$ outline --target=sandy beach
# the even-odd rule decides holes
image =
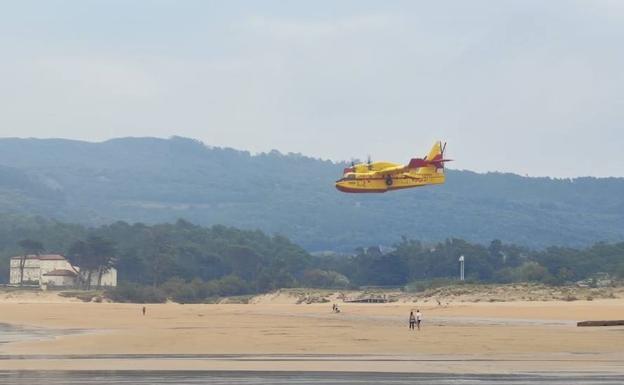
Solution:
[[[142,304],[83,303],[51,294],[24,296],[0,302],[0,323],[46,330],[65,330],[69,333],[0,344],[0,370],[122,370],[268,370],[491,373],[564,372],[595,372],[624,374],[624,327],[594,328],[576,328],[576,320],[624,319],[624,299],[605,299],[590,301],[519,301],[498,303],[458,303],[445,306],[403,303],[375,304],[340,304],[341,314],[332,313],[330,304],[296,304],[263,300],[253,304],[220,304],[190,305],[172,304],[146,305],[147,315],[141,315]],[[418,308],[424,313],[424,323],[421,331],[408,331],[407,320],[410,310]]]

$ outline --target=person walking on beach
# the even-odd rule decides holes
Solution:
[[[409,322],[409,328],[410,330],[414,330],[416,321],[416,318],[413,312],[414,311],[410,311]]]
[[[418,311],[417,309],[416,316],[416,324],[419,331],[421,327],[422,318],[422,314],[419,309]]]
[[[146,314],[146,308],[144,305],[142,308],[142,313],[144,317]]]

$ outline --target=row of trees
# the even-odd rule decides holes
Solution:
[[[93,280],[99,284],[103,272],[113,266],[118,269],[123,291],[137,293],[136,287],[151,287],[139,293],[139,297],[170,296],[187,302],[200,301],[206,297],[264,292],[279,288],[301,286],[339,288],[363,286],[403,286],[413,282],[444,278],[456,278],[458,274],[457,257],[466,256],[466,277],[471,280],[486,282],[536,281],[551,284],[561,284],[587,278],[604,271],[624,278],[624,243],[608,244],[602,243],[583,249],[554,247],[538,251],[494,240],[488,245],[475,244],[459,239],[450,239],[433,245],[406,238],[391,248],[370,247],[358,249],[351,255],[331,253],[313,256],[283,236],[222,226],[202,227],[180,220],[172,224],[149,225],[120,222],[92,229],[56,223],[19,241],[20,255],[35,254],[45,251],[64,254],[73,265],[80,267],[80,283],[87,289]],[[14,242],[11,247],[0,235],[0,266],[6,280],[9,255],[16,255]]]
[[[63,247],[45,248],[46,251],[64,254],[72,264],[80,267],[80,279],[87,288],[95,275],[99,284],[103,272],[114,266],[118,269],[120,281],[130,282],[157,287],[174,277],[189,281],[196,279],[207,282],[230,276],[239,278],[246,283],[247,291],[265,291],[277,288],[294,286],[303,281],[306,269],[312,265],[312,258],[305,250],[279,235],[269,236],[259,231],[240,230],[223,226],[201,227],[181,220],[173,224],[149,225],[120,222],[93,229],[81,229],[81,239],[75,239]],[[33,236],[20,242],[20,250],[13,252],[26,258],[26,254],[36,254],[44,251],[43,244]],[[7,277],[9,253],[5,251],[2,265],[3,275]],[[65,229],[54,225],[53,230],[60,230],[56,235],[60,237],[66,236]],[[39,244],[37,249],[26,247],[31,243]],[[47,233],[44,238],[50,239],[51,235]],[[51,239],[51,243],[63,244]]]
[[[624,278],[624,243],[609,244],[605,243],[598,243],[591,247],[583,249],[552,247],[542,250],[535,250],[494,240],[487,246],[472,243],[459,239],[451,239],[432,245],[426,245],[421,242],[405,238],[390,251],[384,252],[378,247],[359,248],[354,256],[325,258],[324,263],[325,268],[337,271],[348,277],[355,285],[402,286],[410,282],[430,280],[438,278],[457,278],[459,274],[458,256],[464,255],[466,260],[465,270],[467,279],[475,281],[505,283],[530,281],[558,285],[586,279],[597,273],[606,272],[615,277]]]

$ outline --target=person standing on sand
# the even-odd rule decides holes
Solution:
[[[144,305],[142,308],[142,313],[144,317],[146,314],[146,308]]]
[[[421,312],[418,310],[417,309],[416,316],[416,322],[418,330],[420,330],[421,326],[422,316]]]
[[[409,322],[409,329],[412,330],[415,328],[416,318],[414,315],[413,311],[410,311]]]

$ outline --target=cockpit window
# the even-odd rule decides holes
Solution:
[[[354,174],[349,174],[346,176],[346,180],[347,179],[351,180],[356,179]]]

